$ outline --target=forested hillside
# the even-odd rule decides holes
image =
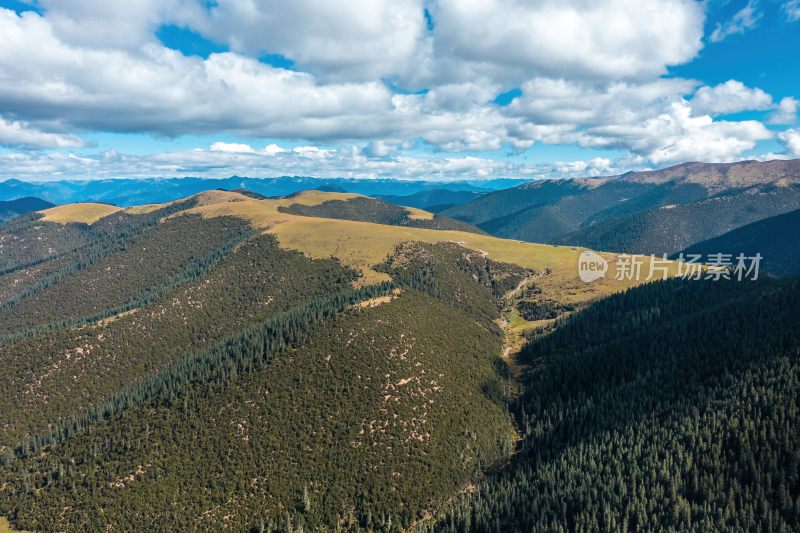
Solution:
[[[22,216],[0,226],[0,306],[6,308],[51,286],[79,271],[92,266],[109,255],[125,249],[133,239],[157,225],[161,218],[196,205],[196,199],[192,198],[184,201],[162,206],[154,206],[129,212],[117,211],[91,224],[85,222],[87,212],[93,210],[66,206]],[[66,216],[69,221],[63,223],[46,220],[50,216]],[[91,287],[82,287],[85,292]]]
[[[434,189],[403,196],[399,195],[375,195],[380,199],[396,205],[414,207],[432,212],[438,212],[448,208],[468,202],[481,196],[486,193],[465,190]]]
[[[647,254],[674,254],[694,244],[723,234],[753,222],[788,212],[800,208],[800,186],[784,186],[780,187],[755,188],[735,193],[716,196],[702,201],[679,205],[669,205],[603,220],[553,240],[554,243],[575,245],[620,252]],[[737,254],[741,250],[723,250]]]
[[[512,406],[524,432],[520,450],[509,464],[451,506],[434,529],[442,531],[489,531],[642,530],[710,531],[717,530],[788,531],[800,528],[800,458],[797,447],[800,429],[800,282],[793,280],[781,283],[693,282],[675,280],[647,285],[606,299],[564,321],[558,328],[529,342],[521,354],[529,369],[524,379],[525,392]]]
[[[706,256],[713,253],[742,253],[751,257],[758,253],[763,256],[761,269],[768,274],[783,277],[800,275],[800,218],[800,209],[791,212],[755,222],[741,227],[717,237],[693,245],[685,250],[684,254],[700,254]]]
[[[193,210],[227,203],[232,213],[274,208],[274,201],[219,191],[177,205],[151,206],[115,212],[91,224],[78,223],[85,215],[73,207],[51,214],[63,222],[43,222],[34,215],[18,233],[42,236],[54,243],[35,268],[20,263],[9,275],[26,272],[36,281],[44,264],[57,273],[16,293],[0,307],[0,387],[9,392],[0,398],[0,513],[19,528],[37,531],[84,529],[233,530],[335,527],[394,530],[409,527],[512,453],[514,428],[505,404],[507,372],[501,359],[503,332],[496,324],[504,294],[532,273],[524,267],[495,261],[452,242],[400,245],[376,268],[392,281],[369,285],[357,280],[362,274],[331,258],[314,259],[282,247],[277,236],[256,231],[245,216],[206,216]],[[324,195],[302,197],[306,205],[330,200]],[[22,256],[29,239],[11,241]]]

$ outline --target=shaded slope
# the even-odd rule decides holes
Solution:
[[[521,281],[529,276],[531,272],[519,266],[490,260],[482,253],[466,249],[453,242],[432,244],[416,242],[408,242],[399,244],[394,253],[380,269],[392,276],[397,283],[425,292],[467,313],[489,330],[500,333],[493,321],[498,318],[498,306],[505,293],[515,288]]]
[[[249,232],[249,228],[242,220],[231,218],[208,221],[198,217],[176,217],[132,239],[121,249],[62,279],[53,279],[52,283],[34,292],[24,293],[9,301],[3,303],[3,312],[0,316],[0,336],[46,324],[54,324],[73,321],[79,317],[101,316],[106,310],[118,308],[140,297],[148,291],[184,274],[188,266],[199,268],[198,262],[229,243],[241,241]]]
[[[34,213],[30,213],[11,220],[0,227],[0,271],[4,272],[42,261],[62,253],[76,249],[89,243],[92,239],[87,233],[87,227],[80,225],[66,225],[41,221],[41,215]]]
[[[433,212],[438,212],[451,207],[469,202],[481,196],[483,193],[479,192],[462,190],[435,189],[404,196],[390,195],[378,195],[375,197],[396,205],[413,207]]]
[[[762,255],[761,271],[780,277],[788,277],[800,274],[800,209],[791,212],[775,216],[746,225],[714,238],[695,244],[683,251],[687,254],[700,254],[704,256],[714,253],[728,253],[734,256],[742,253],[752,258],[757,252]]]
[[[0,262],[6,268],[0,268],[0,303],[19,298],[55,284],[72,274],[95,263],[110,254],[123,250],[130,240],[158,225],[161,218],[196,205],[198,198],[190,198],[169,204],[141,207],[134,210],[117,211],[89,225],[78,222],[43,222],[39,213],[22,216],[0,229],[0,249],[6,262]],[[81,219],[84,215],[73,209],[72,213]]]
[[[0,201],[0,224],[22,214],[54,207],[54,204],[35,197],[26,197],[8,201]]]
[[[470,202],[445,210],[443,214],[478,225],[483,224],[495,219],[508,216],[529,209],[555,203],[563,197],[575,194],[580,194],[584,188],[574,180],[542,180],[519,186],[515,188],[498,191],[487,194]]]

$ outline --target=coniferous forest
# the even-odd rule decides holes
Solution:
[[[653,530],[694,531],[791,531],[800,528],[800,337],[800,281],[792,280],[751,284],[679,281],[658,282],[608,298],[564,320],[554,332],[529,341],[522,353],[528,365],[524,393],[511,404],[523,431],[520,447],[509,464],[479,485],[475,494],[461,498],[446,509],[446,518],[431,528],[440,531],[630,531]]]

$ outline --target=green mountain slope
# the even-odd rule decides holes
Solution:
[[[800,209],[785,214],[772,217],[746,225],[714,238],[692,245],[683,252],[687,254],[700,254],[704,256],[714,253],[729,253],[735,256],[741,253],[751,257],[760,252],[762,256],[761,270],[774,276],[787,277],[800,274],[800,217]]]
[[[22,437],[39,435],[48,425],[65,419],[105,399],[120,389],[154,373],[166,364],[223,338],[231,333],[324,295],[347,288],[354,275],[331,260],[313,261],[304,259],[301,254],[280,250],[272,236],[263,236],[248,241],[229,253],[201,278],[172,286],[162,294],[110,319],[97,321],[79,329],[71,327],[54,328],[31,337],[13,340],[0,348],[0,359],[5,363],[0,378],[9,393],[2,398],[4,416],[8,424],[4,435],[0,435],[0,444],[17,445]],[[67,300],[66,304],[81,305],[80,300]],[[15,310],[11,308],[2,314],[13,317]],[[198,222],[192,217],[186,217],[188,222]],[[71,387],[63,387],[66,380]]]
[[[0,277],[0,405],[0,518],[25,531],[264,531],[510,531],[594,529],[798,529],[800,487],[797,455],[800,334],[798,282],[769,279],[748,283],[666,281],[601,299],[639,282],[580,281],[575,272],[581,249],[531,244],[435,226],[444,221],[418,209],[400,207],[352,194],[307,191],[291,198],[267,198],[228,191],[212,191],[179,202],[122,209],[106,204],[75,204],[17,218],[0,229],[8,267]],[[582,194],[600,194],[598,185],[581,183]],[[663,200],[675,191],[668,186],[650,196]],[[623,186],[603,192],[609,199],[624,193]],[[603,211],[580,212],[601,222]],[[620,258],[602,251],[599,256],[613,263]],[[790,183],[770,190],[793,191]]]
[[[357,274],[334,259],[313,259],[281,248],[275,235],[252,232],[242,218],[180,215],[157,221],[90,264],[0,310],[6,334],[0,341],[0,428],[0,513],[20,528],[39,531],[68,530],[79,524],[88,529],[202,530],[336,526],[393,530],[409,527],[511,453],[513,426],[505,405],[506,372],[500,359],[504,334],[496,324],[503,294],[531,274],[519,266],[491,261],[482,252],[467,250],[453,242],[401,244],[380,269],[395,283],[352,289]],[[115,213],[92,224],[123,228],[133,213]],[[120,312],[98,320],[98,313],[112,309]]]
[[[722,530],[796,530],[800,525],[800,464],[796,444],[800,434],[800,321],[800,281],[735,283],[671,281],[647,285],[606,299],[573,316],[552,333],[531,341],[522,353],[530,369],[524,380],[525,391],[513,407],[523,428],[522,448],[511,463],[452,506],[434,529],[444,531],[662,530],[697,531]]]
[[[259,523],[285,528],[288,523],[313,528],[342,521],[372,528],[380,524],[409,525],[428,505],[457,491],[470,477],[510,449],[510,426],[504,406],[489,401],[482,388],[496,376],[486,352],[498,341],[493,335],[470,326],[469,317],[410,289],[391,302],[347,314],[316,331],[302,346],[276,354],[262,369],[226,381],[224,386],[198,385],[177,394],[174,404],[134,407],[115,418],[102,421],[23,463],[28,477],[0,507],[22,527],[52,530],[83,522],[91,528],[213,530],[228,527],[243,531]],[[442,334],[430,335],[432,323],[438,323]],[[48,475],[63,464],[64,475]],[[69,506],[67,515],[55,511]],[[26,492],[25,483],[39,495]],[[95,513],[100,504],[105,513]]]
[[[555,204],[562,198],[572,195],[581,194],[587,190],[588,186],[576,180],[543,180],[519,186],[512,189],[506,189],[487,194],[468,203],[445,210],[443,214],[478,225],[484,224],[492,220],[509,216],[536,207]]]
[[[89,243],[92,238],[86,234],[86,225],[70,224],[62,224],[40,221],[41,215],[33,213],[17,217],[0,227],[0,272],[4,273],[40,262],[66,252],[76,249]]]
[[[25,296],[58,282],[70,274],[94,264],[107,255],[123,249],[132,239],[154,227],[165,217],[195,205],[198,198],[190,198],[179,202],[130,211],[119,211],[115,208],[101,204],[80,204],[63,206],[21,216],[0,227],[0,304]],[[80,221],[87,218],[86,213],[80,210],[94,211],[97,206],[109,210],[111,214],[89,224]],[[48,217],[63,217],[64,221],[52,221]],[[78,215],[70,219],[70,212]]]
[[[0,336],[42,325],[73,321],[78,317],[92,317],[103,318],[105,314],[127,311],[141,299],[153,298],[152,293],[162,286],[179,282],[182,277],[190,278],[187,269],[200,268],[203,261],[210,261],[215,252],[224,253],[224,248],[244,239],[250,230],[243,221],[231,217],[212,220],[185,216],[171,219],[127,241],[116,250],[97,259],[91,256],[81,257],[86,264],[71,274],[68,269],[63,276],[54,276],[48,283],[22,293],[2,304],[7,311],[0,319]]]

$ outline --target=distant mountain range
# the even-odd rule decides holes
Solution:
[[[716,237],[748,224],[800,208],[800,160],[762,162],[749,161],[727,164],[688,163],[656,171],[635,172],[613,177],[539,181],[484,195],[470,202],[444,210],[442,214],[471,223],[493,235],[535,242],[573,245],[622,252],[673,254],[699,242]]]
[[[310,177],[288,176],[269,178],[257,178],[233,176],[223,179],[194,178],[114,179],[76,181],[66,180],[47,182],[28,182],[12,179],[0,183],[0,200],[10,200],[28,196],[35,196],[56,204],[80,202],[101,202],[124,206],[139,205],[147,203],[161,203],[220,188],[228,190],[245,189],[268,197],[283,196],[310,189],[332,192],[351,192],[369,196],[385,195],[404,196],[442,189],[444,183],[432,181],[408,181],[385,179],[356,179],[342,178],[326,179]],[[447,192],[460,192],[483,193],[519,185],[528,181],[520,179],[496,179],[447,182]],[[444,203],[457,203],[444,197]]]
[[[29,212],[43,210],[54,206],[55,205],[35,197],[24,197],[15,200],[7,201],[0,201],[0,223],[5,222],[15,217]]]

